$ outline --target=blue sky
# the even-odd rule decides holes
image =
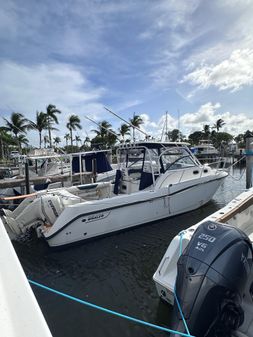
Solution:
[[[142,129],[156,137],[160,137],[165,117],[165,112],[168,111],[168,128],[171,130],[180,126],[180,130],[186,135],[196,130],[201,130],[204,124],[213,125],[217,119],[222,118],[226,123],[222,130],[236,135],[249,129],[253,130],[252,98],[253,92],[253,0],[172,0],[127,0],[67,0],[43,1],[27,0],[21,1],[9,0],[1,3],[0,12],[0,109],[2,117],[9,118],[12,111],[23,113],[28,118],[34,120],[36,111],[45,111],[47,105],[51,103],[61,110],[59,130],[55,135],[62,137],[67,133],[66,124],[70,114],[79,114],[83,128],[78,134],[83,138],[88,134],[94,136],[91,130],[97,127],[83,117],[87,115],[98,122],[106,118],[115,129],[119,128],[121,121],[104,110],[105,105],[127,120],[135,114],[141,115],[145,122]],[[35,133],[29,132],[28,137],[35,144],[39,140]]]

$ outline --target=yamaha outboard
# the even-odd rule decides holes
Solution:
[[[248,280],[252,266],[252,258],[253,254],[251,242],[244,232],[228,225],[207,221],[199,226],[194,234],[185,250],[179,259],[177,265],[178,271],[176,281],[175,292],[189,330],[190,334],[196,337],[230,337],[233,331],[238,329],[243,324],[244,318],[244,312],[241,305],[247,288],[248,290]],[[174,308],[173,329],[182,332],[186,331],[181,315],[175,301]]]

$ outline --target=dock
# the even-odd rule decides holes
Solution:
[[[21,265],[17,256],[1,219],[0,220],[0,263],[1,267],[0,278],[0,312],[1,332],[1,336],[15,337],[19,336],[32,337],[52,337],[51,333],[49,329],[32,290]]]

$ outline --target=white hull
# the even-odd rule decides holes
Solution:
[[[51,247],[55,247],[69,244],[114,232],[177,215],[186,212],[193,210],[207,203],[212,197],[221,183],[222,178],[218,179],[212,180],[207,179],[206,183],[196,184],[192,186],[186,183],[178,184],[169,188],[167,187],[162,188],[157,191],[145,191],[134,193],[130,195],[117,196],[109,199],[99,200],[74,205],[67,208],[60,214],[53,226],[43,233],[43,235]]]
[[[193,210],[207,203],[212,197],[227,174],[226,172],[212,169],[208,166],[200,164],[187,148],[179,147],[167,147],[163,144],[149,142],[139,145],[134,144],[128,147],[123,146],[118,153],[118,168],[114,182],[100,182],[92,184],[75,186],[67,188],[50,190],[35,194],[33,198],[23,201],[13,212],[5,210],[4,220],[11,231],[18,235],[25,232],[30,227],[36,228],[38,236],[44,237],[50,246],[55,247],[66,245],[140,225],[173,216]]]
[[[46,322],[30,286],[20,263],[2,222],[0,218],[0,262],[1,266],[0,281],[0,305],[1,337],[15,337],[19,336],[30,337],[52,337]]]

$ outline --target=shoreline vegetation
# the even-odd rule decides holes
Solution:
[[[129,123],[122,123],[117,130],[113,130],[111,125],[108,121],[103,120],[96,124],[98,128],[89,131],[95,134],[92,139],[85,130],[86,137],[81,138],[77,131],[82,129],[82,121],[78,115],[72,114],[68,119],[66,126],[66,132],[63,139],[56,134],[60,131],[55,127],[59,124],[58,115],[62,113],[55,105],[49,104],[46,108],[46,112],[37,112],[33,121],[25,118],[23,114],[16,112],[12,113],[9,120],[3,117],[0,123],[0,163],[4,162],[9,159],[11,151],[18,150],[20,155],[24,154],[28,154],[30,150],[34,148],[29,139],[29,131],[34,130],[38,132],[39,144],[39,148],[53,148],[57,153],[57,150],[66,153],[82,151],[86,151],[94,149],[105,149],[112,148],[119,142],[130,142],[134,140],[139,128],[145,123],[140,115],[134,115],[129,119]],[[162,136],[158,135],[151,139],[159,138],[160,141],[181,141],[188,142],[191,146],[198,145],[201,140],[208,139],[219,151],[223,148],[224,152],[228,151],[228,147],[233,141],[234,149],[240,149],[245,148],[245,138],[252,132],[248,130],[243,134],[235,135],[220,131],[225,124],[222,119],[218,119],[212,126],[208,125],[203,125],[203,129],[192,133],[187,137],[181,133],[179,129],[168,130],[168,126]]]

